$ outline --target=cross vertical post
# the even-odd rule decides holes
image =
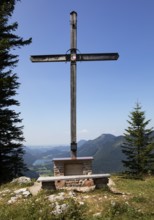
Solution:
[[[76,59],[77,41],[77,13],[73,11],[70,15],[70,31],[71,45],[70,50],[71,54],[70,67],[70,71],[71,77],[70,75],[71,81],[70,85],[71,87],[70,89],[71,93],[71,114],[71,157],[75,159],[77,155],[77,151],[76,134]]]

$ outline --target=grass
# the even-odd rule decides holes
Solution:
[[[144,180],[139,180],[127,179],[122,176],[114,175],[112,178],[116,185],[117,190],[124,193],[120,194],[116,194],[112,192],[106,188],[97,190],[87,193],[76,193],[76,199],[68,198],[63,201],[58,202],[60,205],[65,204],[67,207],[67,209],[58,215],[54,215],[54,211],[56,203],[50,202],[47,198],[47,196],[55,192],[46,191],[42,191],[36,196],[31,197],[27,198],[21,198],[20,200],[13,204],[8,205],[7,202],[11,196],[14,189],[21,188],[17,185],[8,184],[0,187],[0,220],[16,220],[20,219],[25,220],[52,220],[56,219],[63,220],[105,220],[122,220],[133,219],[150,220],[154,219],[154,177],[150,176],[144,178]],[[7,190],[5,189],[9,189],[8,193],[2,196],[2,191]],[[55,193],[58,194],[57,190]]]
[[[115,177],[115,180],[117,187],[121,189],[121,190],[130,194],[129,199],[129,203],[134,207],[140,210],[141,212],[149,214],[150,214],[150,212],[154,219],[154,209],[153,211],[154,203],[154,177],[145,177],[144,180],[139,180],[125,179],[122,177],[117,177],[119,176]]]

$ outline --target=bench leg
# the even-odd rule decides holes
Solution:
[[[42,182],[42,189],[52,190],[56,190],[55,183],[56,182],[52,181],[50,182]]]
[[[102,178],[94,178],[93,181],[94,179],[94,184],[96,187],[96,189],[99,189],[105,187],[103,186],[107,186],[108,181],[108,177],[104,177]]]

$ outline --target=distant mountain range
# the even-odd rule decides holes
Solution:
[[[93,164],[93,172],[96,173],[114,173],[123,171],[124,169],[121,161],[124,157],[124,155],[121,150],[121,146],[124,141],[124,136],[115,136],[111,134],[102,134],[102,135],[93,140],[82,140],[78,142],[78,149],[77,154],[79,157],[86,156],[93,156],[94,159]],[[25,147],[25,152],[24,160],[28,167],[33,168],[36,170],[41,167],[50,167],[51,170],[53,165],[52,162],[52,158],[70,157],[70,148],[69,146],[47,147],[40,147],[35,146],[37,147]],[[154,137],[154,133],[153,131],[152,137]]]
[[[124,137],[123,136],[119,136],[117,137],[113,135],[109,134],[104,134],[95,139],[85,142],[84,144],[79,147],[78,154],[80,156],[94,156],[93,167],[94,172],[100,173],[105,172],[119,172],[123,170],[123,167],[121,161],[123,159],[124,155],[123,155],[121,150],[121,146],[124,141]]]

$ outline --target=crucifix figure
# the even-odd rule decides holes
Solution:
[[[79,61],[98,61],[117,60],[119,56],[118,53],[98,53],[92,54],[94,53],[86,54],[77,54],[77,13],[73,10],[70,14],[70,31],[71,39],[70,50],[70,54],[66,54],[46,55],[37,55],[31,56],[31,61],[34,62],[70,62],[70,66],[71,78],[70,82],[71,96],[71,156],[74,160],[77,156],[77,151],[76,130],[76,62]]]

